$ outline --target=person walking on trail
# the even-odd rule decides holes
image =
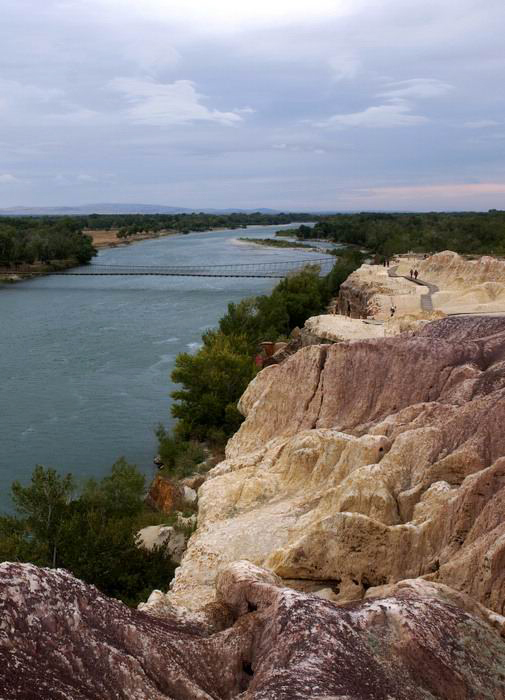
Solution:
[[[390,310],[390,314],[391,318],[393,318],[396,311],[396,308],[393,302],[392,302]]]
[[[418,277],[418,273],[419,274],[417,269],[415,270],[414,271],[414,277],[416,281]]]
[[[410,269],[410,278],[412,279],[414,276],[414,270],[412,269]]]

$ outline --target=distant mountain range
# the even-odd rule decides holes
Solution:
[[[176,214],[202,212],[212,214],[250,213],[257,212],[268,214],[276,214],[280,211],[268,208],[248,209],[241,209],[229,208],[225,209],[207,208],[188,208],[159,205],[141,204],[100,203],[75,206],[45,207],[15,207],[0,209],[0,216],[69,216],[97,214]]]

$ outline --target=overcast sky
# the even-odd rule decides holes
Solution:
[[[269,207],[294,210],[327,209],[505,209],[505,0],[180,0],[0,0],[0,207],[108,202],[150,203],[190,207]]]

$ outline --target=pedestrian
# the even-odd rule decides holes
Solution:
[[[391,304],[390,313],[392,319],[396,311],[396,307],[395,307],[394,303]]]
[[[412,279],[414,275],[414,270],[412,269],[410,269],[410,278]]]
[[[419,274],[417,269],[415,270],[414,271],[414,277],[416,281],[418,277],[418,273]]]

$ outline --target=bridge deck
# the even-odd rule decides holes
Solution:
[[[39,271],[18,269],[0,270],[0,275],[14,275],[30,277],[50,274],[62,276],[161,276],[194,277],[236,277],[259,278],[282,278],[292,273],[297,272],[307,266],[314,265],[325,271],[332,267],[335,261],[333,255],[322,258],[260,263],[198,266],[128,266],[92,264],[85,266],[56,271]]]

